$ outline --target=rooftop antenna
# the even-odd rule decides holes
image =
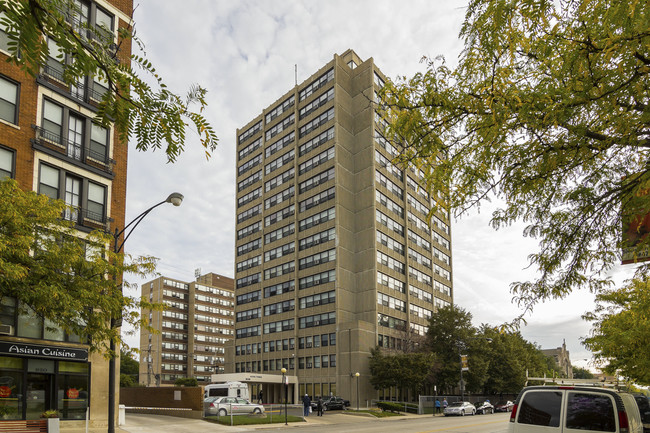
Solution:
[[[195,278],[198,280],[201,275],[201,268],[196,268],[194,274],[195,272]]]

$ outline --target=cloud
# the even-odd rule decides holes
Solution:
[[[209,108],[206,113],[220,139],[218,149],[207,161],[195,135],[189,132],[185,152],[175,164],[167,164],[161,152],[138,152],[131,148],[128,171],[127,221],[173,191],[183,192],[185,200],[181,207],[163,206],[147,217],[126,244],[127,253],[153,255],[160,258],[159,271],[170,277],[191,281],[195,268],[230,276],[234,275],[236,129],[242,127],[294,86],[296,64],[298,83],[302,82],[337,54],[351,48],[364,59],[372,57],[376,65],[389,77],[410,76],[423,69],[422,56],[444,55],[448,64],[454,65],[462,47],[458,34],[465,12],[465,1],[330,0],[325,2],[277,0],[238,1],[220,0],[139,0],[135,18],[138,35],[146,44],[146,54],[172,90],[182,93],[196,82],[208,89]],[[511,320],[520,311],[511,301],[509,283],[531,277],[525,257],[536,249],[536,241],[522,238],[520,226],[494,231],[488,224],[491,209],[488,205],[478,214],[469,215],[452,225],[454,288],[455,301],[474,315],[475,324],[488,323],[495,325]],[[565,337],[572,353],[582,353],[578,340],[586,331],[579,318],[589,304],[588,298],[573,298],[539,307],[529,319],[529,325],[521,331],[545,347],[558,347]],[[135,337],[129,340],[136,345],[140,343]]]

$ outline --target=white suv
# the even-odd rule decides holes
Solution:
[[[628,433],[643,433],[643,428],[638,407],[632,395],[628,393],[619,392],[609,389],[593,387],[567,386],[532,386],[523,389],[518,396],[512,411],[508,431],[510,433],[578,433],[601,432]]]

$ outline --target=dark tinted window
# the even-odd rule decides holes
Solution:
[[[552,427],[559,427],[562,396],[562,392],[546,391],[532,391],[525,394],[520,404],[518,419],[518,423]]]
[[[650,423],[650,402],[646,396],[635,395],[634,397],[639,409],[643,423]]]
[[[616,432],[616,424],[612,399],[608,395],[571,392],[568,396],[566,426],[568,428],[595,431]]]

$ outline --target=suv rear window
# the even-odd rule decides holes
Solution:
[[[566,424],[567,428],[593,431],[616,432],[616,424],[612,399],[607,395],[587,393],[570,392],[568,396]]]
[[[551,427],[559,427],[560,423],[560,418],[562,398],[562,393],[553,391],[531,391],[524,394],[523,399],[520,405],[518,418],[518,422],[522,424],[526,424]]]

